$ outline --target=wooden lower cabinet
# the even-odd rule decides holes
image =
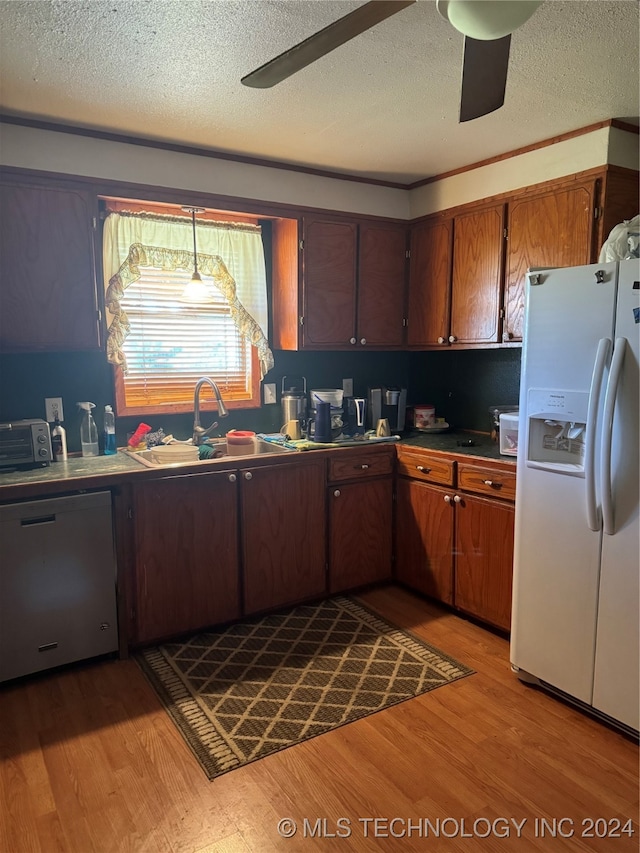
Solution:
[[[445,501],[445,497],[450,497],[450,491],[427,484],[418,480],[400,477],[397,482],[396,501],[396,551],[395,570],[396,578],[416,590],[448,604],[453,604],[453,556],[454,510],[452,502]]]
[[[419,451],[402,449],[399,453],[396,508],[395,575],[397,580],[418,591],[505,631],[510,630],[514,533],[514,513],[515,471],[503,463],[449,461],[448,469],[434,464],[433,459]],[[450,479],[449,485],[434,485],[424,480],[429,477]]]
[[[235,619],[240,616],[237,494],[237,473],[227,471],[169,477],[137,484],[132,488],[135,561],[135,595],[134,642],[145,643]]]
[[[295,462],[251,468],[240,472],[241,500],[241,535],[243,558],[243,612],[247,615],[326,594],[326,545],[325,474],[324,461],[318,460],[308,463]]]
[[[387,478],[354,483],[332,485],[328,491],[329,515],[329,592],[336,593],[392,578],[392,522],[393,488],[392,478]]]
[[[510,627],[511,615],[512,571],[514,539],[514,506],[497,500],[467,495],[458,495],[460,501],[455,504],[456,521],[455,542],[455,584],[454,601],[456,607],[493,625],[508,631]]]

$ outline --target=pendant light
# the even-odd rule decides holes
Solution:
[[[183,206],[181,210],[192,215],[193,242],[194,270],[190,281],[186,286],[179,300],[180,302],[201,304],[204,303],[210,303],[214,301],[209,289],[202,280],[198,268],[197,261],[196,230],[195,219],[196,213],[200,213],[204,212],[205,208]]]

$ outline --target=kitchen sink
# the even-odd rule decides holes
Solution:
[[[296,451],[272,442],[268,442],[261,439],[254,439],[252,453],[232,454],[227,453],[227,444],[224,439],[219,442],[211,442],[206,445],[217,451],[216,455],[208,459],[201,459],[193,461],[171,462],[158,462],[153,457],[153,449],[135,452],[125,450],[121,451],[140,464],[150,468],[173,468],[196,464],[201,464],[222,459],[231,460],[253,458],[267,454],[274,454],[291,453]]]

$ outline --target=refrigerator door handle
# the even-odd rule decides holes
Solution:
[[[601,338],[598,344],[591,381],[586,425],[585,452],[585,484],[587,523],[589,528],[595,532],[601,528],[601,519],[596,497],[596,476],[595,465],[596,427],[601,387],[605,368],[612,342],[610,338]]]
[[[603,527],[604,533],[611,535],[615,533],[614,506],[613,502],[611,468],[613,423],[617,393],[619,388],[628,340],[622,337],[616,338],[609,377],[605,394],[601,451],[601,476]]]

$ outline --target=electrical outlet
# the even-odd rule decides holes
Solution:
[[[345,379],[343,377],[342,384],[344,396],[348,397],[353,396],[353,379],[349,378]]]
[[[62,397],[55,398],[45,398],[46,421],[53,423],[57,417],[61,422],[64,421]]]
[[[275,383],[268,383],[263,386],[263,395],[265,404],[274,404],[277,402],[276,397],[276,387]]]

